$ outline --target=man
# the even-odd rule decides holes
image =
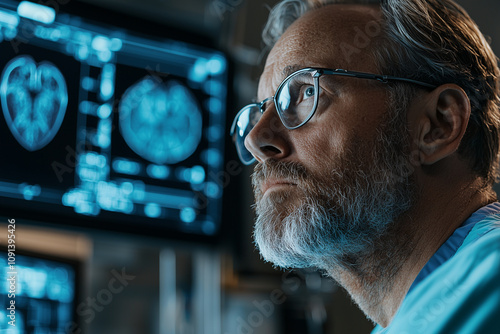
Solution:
[[[272,47],[259,83],[258,102],[245,107],[238,113],[231,130],[240,157],[245,164],[257,162],[252,179],[256,202],[255,242],[264,259],[284,268],[318,267],[340,283],[369,318],[380,325],[373,332],[390,333],[498,333],[500,328],[500,206],[492,189],[497,173],[500,122],[499,101],[499,70],[496,58],[485,39],[465,11],[451,0],[384,0],[374,4],[332,4],[286,0],[273,9],[263,39]]]

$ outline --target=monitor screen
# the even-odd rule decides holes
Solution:
[[[78,264],[52,258],[46,258],[39,255],[38,256],[15,254],[15,268],[9,269],[7,253],[3,252],[0,258],[0,265],[2,269],[0,273],[1,286],[0,301],[4,307],[0,311],[0,332],[13,334],[52,333],[67,333],[69,329],[76,326],[76,306],[78,291]]]
[[[117,27],[64,12],[64,5],[57,10],[34,3],[0,0],[0,101],[0,150],[5,160],[0,167],[0,205],[54,221],[53,217],[65,217],[64,222],[100,228],[119,229],[134,226],[135,231],[165,232],[162,236],[169,236],[168,231],[209,236],[217,235],[220,230],[223,188],[217,177],[223,170],[228,67],[226,56],[217,50],[185,41],[168,39],[136,32],[131,28]]]

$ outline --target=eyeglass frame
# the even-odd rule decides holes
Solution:
[[[303,122],[296,126],[290,127],[286,125],[281,116],[279,109],[281,109],[276,101],[276,95],[281,92],[282,89],[286,82],[292,77],[302,72],[316,72],[313,74],[314,84],[314,88],[319,88],[319,78],[323,75],[333,75],[358,78],[363,79],[376,80],[382,83],[388,83],[392,81],[399,81],[417,85],[430,89],[434,89],[438,87],[435,85],[420,81],[411,79],[387,75],[376,74],[364,72],[350,71],[342,69],[334,69],[310,67],[307,67],[296,71],[287,76],[279,85],[274,95],[263,100],[261,102],[251,103],[243,107],[236,115],[230,129],[230,137],[234,135],[237,123],[240,116],[247,108],[258,107],[262,115],[268,108],[263,108],[271,99],[274,103],[275,107],[281,122],[288,130],[293,130],[303,126],[313,117],[317,109],[319,98],[319,94],[316,94],[313,106],[310,113]],[[242,160],[240,155],[240,160],[246,165],[252,164],[255,160],[255,158],[247,163]]]

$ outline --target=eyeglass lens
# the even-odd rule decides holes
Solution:
[[[280,87],[276,95],[277,108],[280,118],[285,126],[290,129],[295,128],[303,124],[309,117],[313,110],[315,103],[316,89],[314,82],[313,73],[309,71],[302,72],[299,72],[287,79]]]
[[[289,129],[294,129],[304,124],[311,116],[317,103],[317,86],[315,85],[314,76],[315,71],[299,71],[289,77],[281,84],[276,92],[275,99],[275,103],[278,114],[284,126]],[[253,104],[246,107],[240,111],[239,115],[235,121],[236,125],[233,137],[240,158],[243,163],[248,164],[253,163],[254,159],[253,155],[246,149],[244,142],[246,137],[261,118],[261,109],[259,104]],[[262,112],[268,107],[264,106]]]
[[[233,140],[236,146],[239,157],[241,161],[245,164],[249,164],[253,163],[254,159],[253,155],[247,150],[244,144],[245,139],[250,132],[260,119],[262,115],[260,109],[260,105],[254,104],[246,107],[240,112],[239,116],[236,121],[236,126],[235,131],[233,135]]]

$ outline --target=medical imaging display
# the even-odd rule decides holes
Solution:
[[[194,153],[200,142],[202,130],[202,122],[201,111],[197,105],[196,100],[188,88],[177,82],[171,81],[164,85],[158,78],[148,76],[131,86],[125,93],[119,106],[119,119],[120,129],[127,144],[139,155],[148,160],[158,164],[170,164],[182,161]]]
[[[7,306],[0,310],[0,332],[12,334],[49,333],[67,333],[69,328],[77,326],[76,321],[75,306],[77,299],[77,292],[79,288],[77,284],[77,272],[78,268],[76,263],[63,262],[37,256],[16,255],[15,275],[16,279],[15,284],[16,288],[14,295],[8,286],[13,273],[8,269],[7,254],[3,253],[5,256],[0,257],[0,265],[4,268],[0,272],[1,286],[0,301]],[[12,299],[15,304],[10,304]],[[10,317],[11,313],[16,317]]]
[[[59,11],[35,3],[0,0],[0,98],[1,102],[0,125],[0,144],[3,160],[0,170],[0,206],[86,220],[95,227],[137,223],[141,226],[201,235],[217,235],[220,226],[223,185],[217,179],[224,167],[224,139],[228,68],[225,55],[218,51],[183,41],[160,38],[143,34],[65,13],[62,5]]]
[[[58,131],[65,114],[68,99],[65,80],[58,68],[49,62],[42,62],[38,66],[29,55],[21,55],[11,60],[6,66],[1,77],[0,94],[4,116],[8,126],[17,141],[25,148],[30,151],[37,150],[49,143]]]

